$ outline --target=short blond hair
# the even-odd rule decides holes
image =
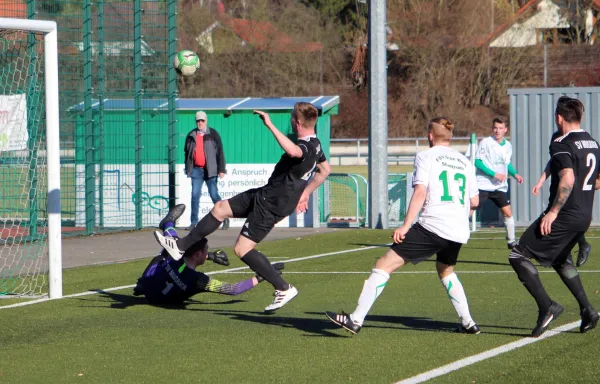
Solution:
[[[446,117],[438,117],[431,120],[428,125],[428,131],[433,133],[434,139],[438,141],[450,141],[453,135],[454,124]]]
[[[318,111],[316,107],[310,103],[306,102],[297,102],[294,107],[293,111],[296,117],[305,128],[314,128],[316,124],[318,116]]]

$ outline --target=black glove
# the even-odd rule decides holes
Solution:
[[[278,273],[279,274],[281,274],[283,269],[284,269],[285,265],[283,262],[278,262],[273,264],[272,264]],[[258,274],[257,273],[255,277],[256,277],[259,283],[265,280],[264,279],[264,278]]]
[[[220,265],[228,266],[230,265],[227,254],[222,250],[219,249],[213,252],[208,252],[208,260]]]

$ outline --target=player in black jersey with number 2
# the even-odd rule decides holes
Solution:
[[[579,267],[583,266],[586,262],[591,251],[591,245],[587,241],[584,234],[582,235],[577,242],[579,247],[578,252],[577,260],[575,264],[578,268]],[[551,174],[551,160],[549,160],[537,183],[532,189],[532,194],[536,196],[539,195],[545,181],[550,178]],[[558,130],[553,133],[551,138],[551,142],[552,142],[559,137],[562,136],[561,132]],[[571,254],[567,260],[570,264],[574,264]]]
[[[538,321],[532,333],[532,337],[539,337],[547,328],[550,323],[562,313],[564,308],[549,297],[540,280],[536,267],[531,262],[529,258],[533,258],[546,268],[552,266],[579,303],[581,318],[580,332],[583,333],[595,328],[599,318],[597,311],[591,306],[580,279],[577,269],[566,261],[579,238],[587,231],[591,222],[595,189],[600,189],[600,148],[597,141],[580,128],[584,107],[579,100],[564,96],[558,99],[555,114],[555,120],[560,133],[550,144],[551,180],[549,203],[544,213],[528,227],[520,239],[519,244],[510,252],[509,261],[519,279],[534,298],[539,308]]]
[[[276,128],[267,113],[260,111],[255,112],[271,132],[285,153],[281,157],[266,185],[262,187],[248,190],[229,199],[217,202],[209,214],[203,217],[194,229],[185,237],[178,240],[164,235],[160,231],[155,232],[155,237],[161,245],[174,259],[178,259],[192,245],[217,230],[223,221],[228,218],[247,218],[234,247],[234,253],[255,272],[275,287],[274,301],[264,309],[269,312],[279,309],[298,294],[297,289],[286,282],[263,254],[254,248],[263,240],[275,225],[295,211],[306,212],[309,197],[316,188],[323,183],[330,172],[330,168],[315,133],[318,111],[312,104],[304,102],[295,103],[291,118],[291,126],[298,139],[294,142]]]

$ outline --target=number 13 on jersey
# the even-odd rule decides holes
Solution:
[[[466,186],[466,176],[462,173],[452,173],[451,171],[443,170],[439,175],[438,179],[441,181],[443,189],[443,194],[441,197],[441,202],[453,202],[457,197],[461,205],[464,205]]]

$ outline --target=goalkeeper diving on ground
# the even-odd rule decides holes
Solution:
[[[213,252],[208,252],[208,239],[203,238],[187,249],[181,259],[175,260],[164,250],[158,255],[153,258],[138,280],[133,292],[135,296],[144,295],[151,304],[163,305],[167,304],[180,304],[199,293],[210,292],[228,295],[238,295],[251,289],[264,280],[259,274],[248,279],[233,283],[227,283],[214,279],[203,273],[196,271],[197,267],[203,265],[207,259],[217,264],[228,266],[230,262],[225,252],[221,250]],[[159,228],[163,231],[165,236],[177,238],[177,234],[174,227],[176,220],[185,212],[185,204],[179,204],[171,209],[159,224]],[[284,263],[274,263],[274,268],[280,273],[284,267]]]

